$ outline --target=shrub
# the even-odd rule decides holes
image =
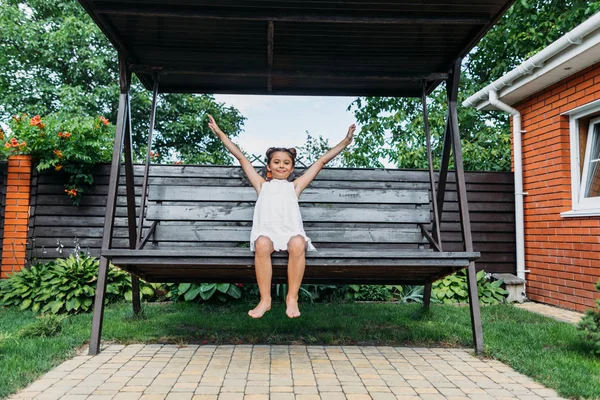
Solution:
[[[177,285],[171,285],[172,289],[170,291],[169,297],[175,300],[194,301],[207,301],[214,299],[224,302],[231,298],[235,299],[239,299],[242,293],[240,289],[236,284],[224,283],[202,283],[198,284],[190,283],[181,283]]]
[[[596,300],[598,310],[588,310],[585,315],[581,320],[578,325],[578,329],[584,331],[585,339],[592,347],[592,352],[600,356],[600,299]],[[600,291],[600,279],[596,284],[596,290]]]
[[[63,316],[59,316],[51,314],[47,314],[38,317],[36,321],[25,326],[19,332],[19,337],[25,338],[40,337],[50,337],[62,332],[62,321],[67,317]]]
[[[446,304],[457,303],[468,303],[467,269],[462,270],[437,281],[433,284],[432,297]],[[478,290],[478,295],[482,304],[487,305],[502,303],[508,294],[508,292],[500,287],[504,281],[500,280],[490,282],[486,276],[485,271],[480,271],[476,274]]]
[[[357,301],[391,301],[394,297],[394,292],[402,291],[402,286],[384,285],[348,285],[347,298]]]
[[[107,119],[103,117],[73,117],[60,114],[52,114],[42,118],[38,115],[31,118],[26,114],[19,116],[14,116],[9,123],[11,134],[10,138],[6,137],[2,131],[1,136],[5,142],[2,149],[6,155],[29,154],[38,162],[37,167],[38,171],[51,170],[66,174],[69,182],[65,185],[65,192],[71,199],[74,205],[78,205],[85,188],[93,184],[92,168],[99,163],[110,161],[112,153],[114,130]]]
[[[68,313],[89,312],[92,307],[95,294],[99,262],[95,257],[82,256],[78,257],[71,255],[65,259],[60,258],[48,263],[33,265],[14,274],[8,279],[0,281],[0,304],[8,306],[18,306],[23,310],[30,309],[35,312]],[[124,295],[123,288],[131,288],[130,279],[128,285],[123,283],[123,279],[129,279],[129,274],[118,270],[115,266],[110,266],[107,279],[107,301],[123,300]],[[124,278],[123,274],[128,275]]]

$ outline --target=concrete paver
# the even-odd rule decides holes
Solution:
[[[225,400],[243,399],[296,400],[429,399],[466,400],[489,399],[560,399],[554,390],[548,389],[497,361],[475,358],[468,349],[414,348],[378,346],[261,346],[241,345],[206,346],[146,345],[107,345],[97,357],[78,356],[63,363],[9,399],[126,400]]]
[[[516,307],[524,309],[528,311],[543,315],[560,321],[575,324],[579,322],[584,315],[585,314],[552,306],[540,303],[530,302],[526,302],[519,304],[515,304]]]

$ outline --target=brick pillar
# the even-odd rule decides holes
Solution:
[[[0,278],[4,278],[8,277],[10,273],[20,271],[26,264],[26,254],[30,199],[31,175],[32,168],[31,157],[27,155],[9,156],[6,186],[6,201],[4,221],[4,234],[2,240],[2,261],[0,269]]]

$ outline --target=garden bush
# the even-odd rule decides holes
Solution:
[[[37,171],[51,170],[62,174],[66,174],[68,181],[65,185],[65,192],[71,199],[74,205],[78,205],[82,195],[86,188],[93,184],[92,168],[97,164],[110,161],[112,156],[114,129],[107,119],[103,117],[75,117],[62,114],[51,114],[43,118],[38,115],[32,117],[25,114],[18,116],[13,116],[9,123],[10,131],[10,137],[0,131],[0,136],[5,143],[2,149],[5,156],[29,154],[37,164]]]
[[[432,289],[432,298],[446,304],[459,303],[468,303],[467,268],[460,271],[435,282]],[[481,270],[476,274],[478,290],[478,294],[480,301],[483,305],[489,305],[503,303],[509,292],[501,288],[503,280],[492,281],[488,280],[485,271]]]
[[[581,320],[578,325],[578,329],[584,331],[585,340],[589,342],[592,347],[594,353],[600,356],[600,299],[596,300],[598,310],[588,310],[585,315]],[[597,281],[595,288],[600,292],[600,280]]]
[[[7,306],[17,306],[24,310],[29,309],[35,312],[68,313],[88,312],[92,309],[96,286],[99,262],[95,257],[71,255],[64,259],[60,258],[44,264],[38,263],[13,274],[9,278],[0,281],[0,304]],[[131,289],[130,275],[110,265],[107,280],[107,300],[110,302],[123,299],[127,288]],[[125,282],[128,278],[130,283]]]

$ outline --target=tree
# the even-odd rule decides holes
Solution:
[[[574,0],[542,0],[532,1],[520,0],[514,4],[500,20],[482,39],[464,61],[459,94],[459,104],[466,98],[501,76],[600,10],[600,1]],[[427,164],[421,99],[405,98],[360,97],[349,106],[362,128],[356,139],[351,157],[344,160],[347,166],[381,167],[383,159],[401,168],[426,168]],[[465,170],[510,170],[510,136],[508,115],[498,112],[482,113],[474,109],[459,107],[459,121],[461,132]],[[440,85],[429,97],[428,104],[435,167],[439,168],[446,111],[446,93],[444,85]]]
[[[0,94],[0,120],[6,120],[12,115],[24,113],[45,115],[58,112],[74,115],[105,116],[115,123],[119,91],[116,52],[107,39],[80,5],[74,0],[0,0]],[[167,94],[159,97],[156,122],[155,161],[171,161],[179,159],[188,163],[231,163],[232,159],[222,144],[209,130],[205,122],[205,113],[211,111],[231,136],[239,135],[245,118],[236,109],[214,101],[211,95]],[[139,159],[144,157],[148,130],[151,93],[144,89],[134,75],[131,92],[134,151]]]

